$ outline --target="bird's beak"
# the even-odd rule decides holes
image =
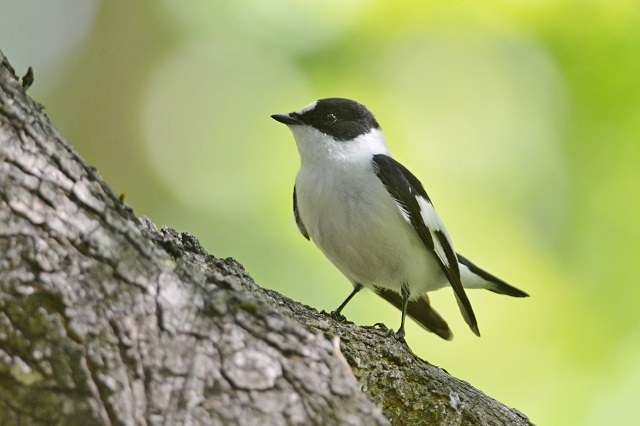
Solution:
[[[289,125],[299,125],[303,124],[303,122],[297,118],[293,117],[289,114],[274,114],[270,117],[277,121],[284,124]]]

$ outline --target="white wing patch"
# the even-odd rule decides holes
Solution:
[[[445,250],[434,231],[439,231],[445,235],[448,244],[453,250],[453,245],[444,225],[435,210],[432,204],[428,200],[421,196],[417,196],[417,201],[420,208],[420,213],[423,220],[431,235],[434,246],[434,251],[445,267],[449,268],[450,266]]]
[[[432,204],[427,200],[423,197],[418,195],[416,198],[420,209],[421,216],[426,226],[431,230],[444,230],[444,226],[442,222],[438,216]]]
[[[431,233],[434,245],[434,250],[439,259],[440,259],[445,266],[445,267],[449,268],[450,267],[449,262],[446,256],[444,249],[437,238],[437,237],[434,233],[430,231]]]

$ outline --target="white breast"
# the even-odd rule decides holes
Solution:
[[[399,292],[405,282],[414,296],[445,286],[447,282],[435,260],[427,250],[412,226],[408,223],[382,183],[375,174],[370,155],[354,158],[310,164],[304,162],[296,178],[298,211],[310,237],[329,259],[350,281],[359,283],[366,287],[378,286]]]

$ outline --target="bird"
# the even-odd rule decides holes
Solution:
[[[419,179],[390,155],[381,127],[372,112],[359,102],[344,98],[323,98],[290,113],[270,115],[273,119],[286,125],[292,133],[300,156],[300,168],[296,175],[293,193],[294,218],[300,232],[307,240],[311,240],[351,283],[354,289],[331,314],[334,318],[345,320],[341,312],[353,297],[364,288],[370,289],[401,311],[401,323],[394,337],[405,343],[405,319],[407,314],[424,328],[449,341],[453,335],[447,323],[431,305],[427,292],[451,286],[462,316],[475,335],[480,336],[477,320],[464,288],[480,288],[515,297],[525,297],[529,295],[477,266],[465,257],[455,252],[451,238]]]

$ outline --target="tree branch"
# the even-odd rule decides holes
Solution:
[[[212,424],[273,425],[294,424],[493,424],[530,425],[526,417],[413,355],[408,348],[380,330],[341,323],[274,292],[259,287],[234,259],[220,259],[206,253],[195,237],[166,228],[158,230],[148,218],[137,218],[61,136],[37,104],[29,98],[4,55],[0,52],[0,323],[0,424]]]

